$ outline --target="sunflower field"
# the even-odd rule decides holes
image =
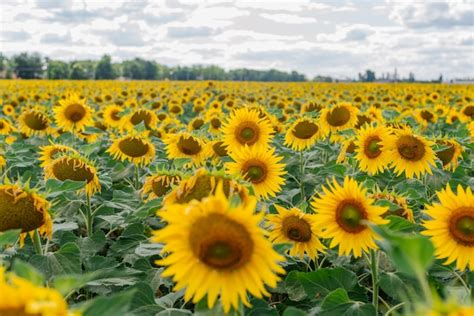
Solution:
[[[0,315],[174,315],[298,315],[422,315],[473,316],[474,310],[474,89],[467,85],[417,84],[300,83],[101,81],[26,81],[0,80]]]

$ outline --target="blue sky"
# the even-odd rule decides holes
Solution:
[[[23,51],[37,51],[52,58],[66,60],[85,58],[97,59],[107,52],[117,61],[135,57],[148,58],[167,65],[215,64],[228,69],[243,67],[259,69],[275,68],[283,70],[297,70],[311,77],[317,74],[328,75],[340,78],[353,77],[368,68],[375,70],[377,74],[398,69],[398,73],[406,77],[411,70],[420,79],[436,78],[442,72],[446,79],[458,77],[474,77],[474,2],[467,0],[444,0],[434,1],[398,0],[376,1],[354,0],[312,1],[308,0],[274,1],[158,1],[151,0],[121,1],[56,0],[22,1],[1,0],[0,51],[9,55]]]

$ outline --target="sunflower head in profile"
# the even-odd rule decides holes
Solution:
[[[67,153],[78,153],[75,149],[66,145],[58,144],[51,143],[50,145],[42,146],[40,148],[40,157],[38,158],[41,162],[41,167],[45,167],[48,165],[62,154]]]
[[[101,191],[101,186],[99,180],[97,171],[92,162],[76,153],[65,153],[56,158],[44,167],[45,175],[46,179],[56,179],[62,181],[68,180],[85,182],[85,190],[88,195],[91,196],[95,193]]]
[[[7,119],[1,118],[0,119],[0,135],[9,135],[14,129],[12,125]]]
[[[4,184],[0,184],[0,232],[12,229],[21,229],[20,244],[22,246],[27,233],[32,233],[37,229],[40,234],[51,238],[52,234],[52,221],[49,212],[50,205],[48,201],[34,190],[30,189],[28,185],[23,186],[19,184],[12,184],[7,179]]]
[[[472,271],[474,268],[474,196],[470,187],[464,188],[459,184],[457,188],[457,194],[454,193],[449,185],[444,189],[437,193],[439,199],[439,203],[435,203],[426,207],[426,214],[431,218],[422,223],[426,230],[421,233],[425,235],[429,236],[435,247],[435,255],[441,259],[446,259],[444,264],[448,265],[455,262],[457,268],[462,271],[467,267]]]
[[[301,107],[301,113],[315,113],[320,112],[323,108],[323,106],[319,103],[315,101],[311,101],[306,103]]]
[[[402,128],[394,131],[396,135],[393,137],[384,145],[389,152],[389,156],[391,160],[391,165],[399,176],[404,173],[407,178],[418,177],[425,173],[432,173],[431,168],[435,163],[435,154],[432,148],[433,142],[427,140],[423,137],[415,134],[408,128]]]
[[[356,138],[357,137],[353,136],[348,138],[341,141],[342,145],[341,144],[341,149],[338,156],[336,161],[338,164],[342,164],[345,163],[345,162],[349,155],[350,155],[354,154],[356,147]]]
[[[415,113],[415,117],[418,123],[419,123],[423,126],[426,127],[430,124],[432,124],[436,123],[438,119],[438,115],[430,108],[421,108],[423,109],[418,109]]]
[[[321,128],[316,120],[308,117],[309,118],[300,118],[293,122],[289,128],[285,135],[285,140],[284,145],[290,147],[296,151],[303,151],[311,147],[320,139],[326,136],[324,132]]]
[[[356,125],[357,121],[357,114],[359,110],[354,106],[351,103],[343,102],[338,104],[331,108],[326,108],[321,111],[320,121],[321,127],[323,130],[335,132],[343,130],[352,128]]]
[[[145,198],[147,195],[147,200],[159,198],[164,196],[175,186],[180,182],[183,177],[181,173],[176,171],[163,170],[156,171],[156,172],[146,178],[145,182],[143,187],[142,194]]]
[[[204,168],[201,168],[196,171],[194,175],[180,181],[179,185],[172,190],[164,199],[164,205],[175,204],[183,204],[188,203],[194,200],[200,201],[209,196],[215,194],[218,184],[221,184],[223,192],[226,197],[238,197],[245,204],[248,200],[249,194],[247,188],[231,177],[219,170],[213,171],[209,171]]]
[[[436,140],[436,144],[445,147],[435,152],[436,156],[442,163],[444,169],[454,171],[457,167],[459,163],[459,159],[462,156],[463,148],[455,139],[442,138]]]
[[[413,212],[409,205],[405,196],[398,194],[394,192],[382,191],[378,190],[369,196],[375,200],[375,201],[384,200],[388,201],[398,206],[400,208],[393,210],[388,210],[381,216],[385,218],[388,216],[398,216],[403,218],[409,221],[414,223],[415,221]]]
[[[270,121],[266,118],[262,118],[258,115],[261,114],[255,109],[249,109],[244,107],[234,111],[230,116],[227,122],[222,126],[223,138],[223,143],[227,146],[229,151],[237,150],[245,146],[267,147],[272,137],[273,129]]]
[[[200,138],[196,137],[189,133],[185,132],[180,132],[182,133],[172,134],[173,133],[168,134],[164,137],[163,141],[166,146],[167,155],[169,159],[188,158],[192,160],[193,164],[198,165],[202,165],[205,161],[211,154],[209,146]]]
[[[93,126],[93,117],[92,119],[93,110],[85,103],[85,99],[80,98],[77,94],[71,94],[65,99],[61,99],[59,102],[59,106],[57,106],[53,109],[56,123],[58,127],[65,131],[75,132],[79,131],[83,131],[88,126]]]
[[[312,259],[317,258],[318,252],[322,252],[325,248],[320,241],[318,237],[320,230],[316,224],[313,214],[306,214],[296,208],[286,209],[278,205],[274,205],[278,213],[276,214],[270,214],[266,216],[267,221],[269,228],[269,238],[274,244],[283,243],[287,243],[291,244],[291,249],[289,249],[289,255],[294,256],[304,257],[305,253]]]
[[[123,122],[125,118],[123,114],[124,110],[121,106],[114,104],[105,107],[102,112],[103,120],[104,124],[108,127],[113,128],[122,128],[124,124]]]
[[[225,313],[238,308],[239,300],[246,306],[250,306],[248,299],[247,292],[258,298],[270,295],[264,286],[275,287],[279,280],[278,273],[284,273],[284,269],[278,264],[285,259],[273,249],[270,242],[266,239],[264,230],[259,226],[264,214],[255,213],[256,202],[253,197],[248,203],[235,206],[226,197],[221,188],[217,189],[215,196],[211,196],[199,201],[195,201],[188,204],[173,204],[158,212],[159,216],[167,223],[165,227],[154,232],[152,240],[159,243],[164,243],[163,252],[169,254],[155,263],[166,266],[162,276],[171,277],[176,284],[174,290],[185,290],[184,301],[199,302],[207,293],[207,305],[212,309],[219,295]]]
[[[138,134],[134,133],[135,134],[127,135],[116,138],[108,149],[107,152],[112,155],[114,159],[124,161],[128,161],[136,165],[147,165],[151,163],[155,158],[155,154],[156,152],[155,147],[148,138],[145,133]]]
[[[315,197],[311,204],[316,213],[315,218],[315,222],[322,230],[320,237],[332,239],[329,246],[331,248],[338,246],[339,255],[349,255],[353,253],[354,257],[360,257],[363,251],[368,253],[368,250],[378,248],[375,243],[376,235],[367,224],[369,223],[380,225],[388,223],[388,220],[383,219],[382,215],[387,211],[387,207],[376,206],[373,199],[368,197],[365,189],[354,180],[346,176],[342,187],[334,178],[332,186],[328,180],[328,188],[323,186],[323,193],[319,197]]]
[[[463,108],[459,111],[461,120],[465,122],[470,122],[474,120],[474,103],[469,103],[471,104],[466,104],[466,105],[462,107]]]
[[[48,116],[44,113],[40,111],[34,109],[30,109],[25,111],[20,115],[18,119],[19,125],[19,130],[28,137],[38,135],[47,135],[51,132],[50,122]]]
[[[142,108],[137,109],[128,116],[128,123],[132,128],[142,123],[144,124],[147,129],[155,129],[157,128],[158,120],[157,116],[154,111],[147,109],[142,107]]]
[[[387,128],[381,125],[379,126],[366,125],[358,131],[357,139],[355,143],[356,148],[355,150],[356,154],[355,157],[359,164],[360,169],[367,172],[372,175],[383,171],[390,162],[390,152],[385,148],[384,143],[388,142],[392,136]]]
[[[275,149],[273,148],[270,149],[265,146],[254,146],[250,147],[246,146],[241,149],[231,153],[231,157],[234,161],[226,164],[227,173],[233,175],[242,177],[251,184],[255,195],[259,197],[267,198],[271,196],[275,196],[281,190],[281,186],[285,183],[285,180],[282,176],[286,174],[285,168],[285,164],[280,163],[282,157],[274,155]]]

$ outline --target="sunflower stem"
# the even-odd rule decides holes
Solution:
[[[304,158],[303,151],[300,151],[300,179],[299,179],[301,195],[301,199],[302,203],[306,201],[305,192],[303,179],[304,177]]]
[[[90,237],[93,233],[93,216],[91,208],[91,198],[86,192],[86,211],[85,216],[86,226],[87,236],[89,236]]]
[[[371,273],[372,277],[372,286],[373,290],[372,297],[372,302],[374,306],[375,310],[375,315],[378,315],[378,309],[379,293],[378,272],[378,258],[377,254],[375,250],[371,249],[370,252]]]
[[[40,255],[43,255],[43,250],[41,241],[39,233],[37,229],[35,229],[33,235],[32,239],[36,253]]]
[[[139,167],[136,165],[134,165],[134,177],[135,189],[138,191],[140,189],[139,184]]]

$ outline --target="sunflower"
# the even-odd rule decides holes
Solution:
[[[272,247],[260,225],[263,217],[263,213],[255,213],[256,202],[253,197],[249,203],[233,206],[219,187],[215,195],[189,204],[173,204],[157,213],[168,224],[162,229],[154,232],[152,240],[159,243],[164,243],[163,251],[170,254],[155,263],[166,266],[162,276],[171,277],[176,283],[174,291],[185,289],[184,300],[198,303],[207,293],[207,305],[212,309],[219,295],[225,313],[229,312],[231,308],[238,309],[239,299],[245,306],[250,306],[247,296],[247,292],[260,299],[263,295],[270,296],[264,286],[275,287],[280,278],[276,274],[285,272],[277,262],[285,260]]]
[[[395,137],[393,137],[384,145],[389,152],[389,156],[391,159],[391,165],[399,176],[404,172],[407,178],[411,178],[414,176],[419,177],[426,172],[430,174],[432,173],[431,166],[435,164],[435,154],[432,148],[433,142],[426,140],[424,137],[416,135],[408,128],[402,128],[395,131]]]
[[[16,116],[15,115],[15,108],[11,105],[6,105],[4,106],[3,107],[3,111],[4,115],[12,117]]]
[[[166,146],[167,155],[169,159],[190,158],[195,165],[202,165],[205,161],[211,154],[209,147],[203,140],[190,134],[191,133],[182,132],[177,134],[167,134],[163,140],[163,141]]]
[[[65,99],[59,101],[60,106],[57,106],[53,109],[55,116],[56,123],[62,130],[71,132],[82,131],[88,126],[93,125],[93,117],[92,119],[93,110],[85,103],[85,99],[80,98],[77,94],[71,94]]]
[[[342,141],[342,144],[341,149],[336,161],[339,164],[343,164],[346,160],[348,154],[353,154],[355,151],[356,147],[355,140],[355,136],[347,138],[347,139]]]
[[[369,196],[376,201],[381,200],[386,200],[398,206],[399,208],[393,211],[389,210],[382,215],[383,218],[393,215],[398,216],[404,218],[409,221],[415,223],[414,215],[412,210],[409,206],[406,197],[405,197],[394,192],[389,192],[385,191],[379,191],[372,194]]]
[[[420,109],[415,112],[415,117],[418,122],[423,126],[426,127],[431,123],[433,124],[437,122],[438,118],[437,114],[430,109],[426,108],[422,108],[424,109]]]
[[[13,128],[11,124],[6,119],[0,118],[0,135],[9,135],[13,130]]]
[[[53,160],[44,167],[45,175],[45,179],[56,179],[62,181],[66,180],[79,181],[83,181],[86,183],[85,188],[86,193],[90,196],[99,191],[100,193],[101,187],[96,169],[92,163],[85,158],[76,153],[66,153]]]
[[[381,215],[388,211],[386,207],[373,205],[374,200],[368,197],[365,189],[354,180],[346,176],[341,187],[334,178],[332,186],[328,180],[328,185],[329,189],[323,186],[323,194],[313,200],[311,204],[316,213],[315,218],[316,223],[322,230],[320,236],[324,238],[331,238],[330,249],[339,246],[339,255],[348,255],[352,252],[355,257],[360,257],[363,251],[367,252],[368,250],[378,248],[374,241],[379,237],[367,226],[367,222],[374,224],[380,225],[388,223],[388,220],[383,219]]]
[[[134,134],[120,137],[115,139],[111,145],[107,150],[108,153],[112,155],[114,159],[123,161],[127,160],[131,162],[136,165],[147,165],[151,163],[155,157],[155,147],[144,134]]]
[[[474,120],[474,103],[473,103],[465,105],[460,111],[459,111],[461,115],[461,119],[465,122],[470,122]]]
[[[128,118],[128,122],[132,128],[135,126],[140,125],[138,124],[143,123],[147,129],[156,129],[158,123],[158,119],[156,114],[152,111],[144,108],[139,108],[141,109],[137,109],[132,113],[130,114]]]
[[[143,188],[142,193],[143,196],[148,196],[147,200],[163,197],[171,190],[173,186],[177,185],[180,181],[182,177],[180,173],[173,171],[160,170],[151,175],[146,178]]]
[[[227,173],[245,178],[249,182],[252,184],[255,195],[260,196],[266,199],[270,196],[274,196],[281,190],[281,186],[285,183],[285,179],[282,176],[286,173],[284,164],[279,163],[283,158],[274,155],[275,149],[273,148],[270,149],[264,146],[254,146],[250,147],[246,146],[241,149],[231,153],[231,157],[235,162],[226,163]]]
[[[259,117],[259,112],[254,109],[249,109],[244,107],[236,110],[231,114],[227,122],[222,126],[223,138],[223,143],[227,146],[229,151],[234,151],[239,149],[246,145],[248,146],[263,147],[267,147],[271,139],[273,130],[270,121],[267,119]]]
[[[352,128],[356,125],[357,121],[357,114],[359,110],[350,103],[342,102],[331,108],[326,108],[321,111],[320,122],[322,130],[335,132],[347,129]]]
[[[289,210],[277,205],[274,206],[279,214],[270,214],[266,216],[270,228],[269,239],[274,243],[290,243],[292,246],[288,253],[292,256],[296,256],[303,257],[305,253],[312,259],[316,258],[319,252],[323,251],[324,247],[318,238],[320,231],[314,220],[315,215],[311,214],[306,214],[297,208],[293,208]]]
[[[205,124],[205,122],[203,118],[199,116],[198,116],[194,118],[188,123],[188,130],[191,132],[198,130]]]
[[[103,119],[106,126],[113,128],[119,128],[123,126],[123,124],[124,116],[122,115],[123,109],[122,107],[114,104],[105,107],[103,111]]]
[[[470,123],[467,126],[469,132],[471,137],[471,140],[474,141],[474,121]]]
[[[225,145],[222,140],[216,140],[211,142],[210,142],[209,146],[210,145],[212,149],[213,156],[217,158],[227,157],[228,155],[229,154]]]
[[[27,136],[46,135],[50,134],[51,129],[50,126],[50,122],[48,118],[44,113],[34,109],[29,110],[25,111],[20,115],[18,119],[20,127],[19,130]]]
[[[418,305],[415,309],[413,315],[434,316],[470,316],[474,315],[474,305],[465,305],[458,302],[458,299],[451,297],[444,301],[438,297],[435,297],[433,306],[425,306],[422,304],[416,304]]]
[[[385,148],[384,143],[388,142],[392,136],[387,128],[383,126],[376,126],[366,125],[358,130],[357,140],[355,141],[356,153],[355,157],[358,161],[360,169],[367,172],[372,175],[383,171],[390,162],[390,152]]]
[[[5,167],[7,163],[5,158],[1,155],[0,156],[0,170],[1,170]]]
[[[79,153],[74,149],[66,145],[52,143],[52,144],[40,147],[40,157],[38,158],[41,162],[41,167],[45,167],[58,157],[58,155],[65,153]]]
[[[443,165],[443,169],[454,171],[457,167],[459,163],[459,158],[462,156],[463,148],[456,140],[443,138],[436,141],[437,144],[448,147],[446,148],[435,152],[437,158],[441,161]]]
[[[465,189],[460,185],[457,186],[457,195],[452,191],[449,185],[444,189],[437,193],[440,203],[436,203],[426,206],[426,212],[431,218],[422,224],[427,229],[421,233],[430,237],[436,250],[434,255],[441,259],[447,258],[444,264],[448,265],[456,261],[456,267],[460,270],[464,270],[467,266],[470,270],[474,270],[474,196],[469,186]]]
[[[311,147],[315,144],[317,140],[324,137],[325,133],[321,129],[319,125],[315,119],[309,118],[300,118],[293,123],[289,128],[285,135],[285,140],[284,145],[290,147],[296,151],[302,151],[307,149]]]

